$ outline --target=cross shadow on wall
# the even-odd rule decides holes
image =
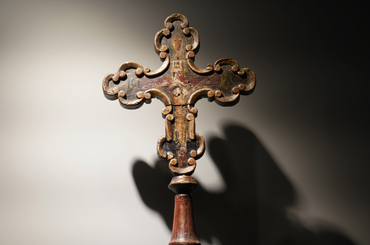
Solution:
[[[229,125],[223,128],[225,138],[215,137],[208,139],[207,150],[213,160],[224,180],[226,187],[224,191],[220,193],[209,192],[202,187],[201,180],[197,180],[200,186],[192,192],[195,227],[198,239],[211,243],[216,240],[217,244],[228,245],[246,244],[263,245],[354,245],[353,241],[337,230],[321,227],[314,232],[307,228],[295,217],[288,215],[287,208],[293,205],[298,197],[296,191],[290,182],[267,151],[253,133],[247,129],[236,125]],[[162,217],[167,226],[171,231],[174,206],[174,194],[167,187],[172,177],[165,161],[158,160],[153,168],[143,161],[136,161],[133,166],[133,176],[143,202],[150,208],[158,212]]]

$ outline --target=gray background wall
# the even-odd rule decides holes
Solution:
[[[198,102],[197,130],[207,141],[207,153],[199,160],[195,176],[201,185],[193,193],[197,234],[203,244],[369,244],[369,148],[370,144],[368,83],[369,47],[369,23],[365,9],[361,4],[313,1],[237,1],[231,2],[209,1],[1,1],[0,14],[0,113],[0,244],[45,244],[49,245],[82,244],[167,244],[170,238],[173,195],[166,187],[170,180],[166,164],[157,160],[155,147],[157,139],[164,134],[164,123],[160,113],[163,106],[157,99],[137,110],[125,110],[115,101],[105,100],[101,88],[101,81],[106,73],[115,72],[121,63],[132,60],[155,70],[161,63],[153,48],[153,37],[162,28],[164,19],[172,13],[183,13],[200,33],[201,47],[195,63],[200,67],[224,57],[233,57],[243,67],[250,67],[257,75],[257,87],[253,94],[242,98],[237,106],[225,108],[205,100]]]

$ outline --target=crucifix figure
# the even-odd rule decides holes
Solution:
[[[203,155],[205,148],[204,138],[195,131],[195,119],[198,112],[194,105],[200,98],[206,98],[224,106],[237,104],[241,94],[250,94],[255,88],[256,78],[254,72],[247,68],[240,68],[236,60],[229,58],[223,58],[216,61],[214,65],[210,64],[204,69],[198,68],[194,62],[195,56],[199,48],[199,33],[193,28],[188,26],[188,19],[180,14],[171,14],[164,22],[164,28],[155,35],[154,41],[155,49],[164,63],[159,68],[153,71],[134,62],[123,63],[116,72],[105,76],[102,85],[104,93],[108,99],[118,99],[124,108],[138,109],[144,102],[153,98],[159,98],[166,107],[161,111],[165,121],[165,135],[159,138],[157,145],[157,152],[160,157],[166,159],[170,170],[174,176],[169,184],[169,188],[176,193],[173,227],[170,245],[180,245],[200,244],[196,236],[193,223],[192,206],[190,193],[197,185],[195,179],[191,177],[197,165],[196,160]]]

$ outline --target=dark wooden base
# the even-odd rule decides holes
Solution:
[[[172,233],[172,237],[169,245],[201,245],[196,236],[195,232],[193,220],[192,205],[192,200],[190,194],[177,194],[175,197],[175,203],[174,216]]]
[[[192,199],[190,195],[191,191],[196,188],[197,182],[190,176],[182,175],[173,177],[170,184],[169,183],[169,188],[176,193],[175,198],[175,203],[173,224],[172,233],[172,237],[169,245],[200,245],[195,233],[192,209]]]

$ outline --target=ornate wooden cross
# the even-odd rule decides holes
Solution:
[[[193,223],[192,206],[190,192],[197,186],[197,182],[191,176],[196,167],[196,159],[200,158],[204,152],[205,146],[204,138],[199,134],[195,132],[195,118],[197,114],[197,110],[194,106],[198,99],[207,97],[210,101],[214,101],[221,105],[232,105],[238,102],[240,95],[251,93],[255,87],[256,79],[254,72],[247,68],[240,68],[236,60],[229,58],[223,58],[216,61],[214,65],[210,64],[204,69],[198,68],[194,63],[195,55],[199,48],[199,33],[193,28],[188,26],[188,19],[180,14],[173,14],[166,18],[163,29],[156,33],[154,40],[155,49],[163,62],[162,66],[156,70],[152,71],[147,67],[143,68],[140,64],[133,62],[126,62],[119,67],[117,73],[105,75],[102,86],[107,99],[118,99],[124,108],[138,109],[145,101],[154,97],[160,99],[165,105],[162,114],[165,120],[165,135],[159,138],[157,145],[158,155],[168,161],[170,171],[174,175],[168,187],[176,193],[173,227],[170,245],[200,244],[196,236]]]

